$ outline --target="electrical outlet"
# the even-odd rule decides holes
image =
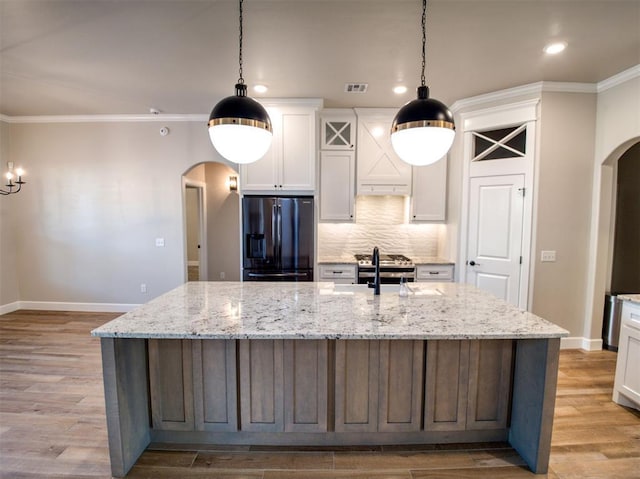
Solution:
[[[140,286],[140,292],[143,293],[147,293],[147,285],[145,283],[141,283]]]
[[[156,237],[155,242],[156,247],[163,247],[165,246],[165,242],[164,238],[157,238]]]
[[[220,276],[219,274],[221,280],[224,280],[226,277],[226,273],[224,272],[220,272]]]
[[[542,252],[541,250],[541,262],[555,262],[556,260],[556,251],[547,251],[543,250]]]

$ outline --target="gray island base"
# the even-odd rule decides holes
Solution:
[[[419,283],[408,297],[400,297],[396,291],[383,291],[379,297],[358,286],[323,283],[261,283],[201,282],[186,284],[91,332],[101,338],[107,419],[112,475],[123,478],[150,442],[179,444],[332,445],[431,444],[509,441],[535,473],[547,473],[557,378],[560,339],[568,332],[528,312],[524,312],[472,286],[452,283]]]

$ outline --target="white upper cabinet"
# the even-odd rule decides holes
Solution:
[[[447,155],[435,163],[425,166],[413,166],[413,179],[411,205],[411,221],[444,221],[446,217],[447,165]]]
[[[322,111],[320,117],[320,182],[319,186],[320,210],[320,221],[354,221],[355,175],[355,156],[356,122],[355,112],[351,109],[328,109]]]
[[[351,109],[327,109],[322,111],[321,116],[320,146],[321,150],[343,150],[355,151],[356,145],[356,119],[355,112]]]
[[[390,128],[397,109],[388,109],[359,108],[355,109],[357,116],[357,195],[410,195],[412,184],[412,167],[398,157],[392,147],[390,137]]]
[[[320,221],[354,221],[354,208],[355,158],[355,152],[346,151],[321,151],[320,156]]]
[[[316,150],[316,116],[319,105],[287,105],[265,105],[269,113],[273,127],[273,139],[271,147],[265,156],[254,163],[240,166],[241,189],[243,193],[260,193],[269,194],[286,192],[293,193],[313,194],[315,190]]]

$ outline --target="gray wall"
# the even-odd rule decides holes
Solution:
[[[240,281],[241,248],[240,235],[240,199],[237,191],[230,192],[226,182],[229,176],[235,174],[233,169],[224,164],[216,163],[206,163],[205,172],[207,188],[207,227],[208,277],[210,281],[222,280],[221,273],[225,276],[224,280],[231,281]]]
[[[582,336],[584,322],[589,258],[589,236],[591,216],[591,202],[593,178],[593,161],[595,144],[596,94],[560,93],[543,93],[541,103],[539,129],[540,139],[538,157],[537,195],[534,207],[537,223],[534,227],[535,240],[533,290],[532,312],[569,330],[572,336]],[[552,263],[540,262],[540,250],[556,250],[558,260]]]
[[[185,258],[182,188],[182,174],[195,164],[208,161],[222,161],[210,144],[205,125],[201,122],[91,122],[87,123],[3,123],[3,135],[9,130],[8,157],[20,159],[29,174],[25,190],[12,199],[13,231],[5,229],[6,211],[2,210],[2,304],[17,300],[11,275],[5,273],[4,262],[14,254],[20,266],[17,276],[20,301],[35,301],[106,303],[142,303],[181,284],[185,278],[184,262]],[[163,138],[159,133],[160,126],[169,126],[170,134]],[[155,247],[155,238],[165,238],[165,247]],[[147,284],[147,293],[140,293],[140,283]],[[15,234],[15,246],[11,244],[11,234]]]
[[[16,195],[6,196],[0,197],[0,312],[2,306],[13,303],[19,300],[18,276],[17,271],[18,264],[16,256],[16,238],[14,224],[14,216],[20,213],[20,197],[22,192]],[[6,170],[7,162],[11,160],[9,153],[9,128],[7,124],[0,121],[0,172],[4,173]]]

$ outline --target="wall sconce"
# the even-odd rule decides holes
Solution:
[[[238,177],[236,176],[229,176],[227,183],[230,192],[239,190],[238,189]]]
[[[24,171],[21,167],[16,169],[14,174],[14,162],[7,162],[8,172],[4,175],[7,182],[5,186],[9,189],[8,190],[0,189],[0,195],[8,195],[18,193],[21,189],[22,185],[27,183],[21,179],[24,175]],[[17,178],[14,182],[14,180],[17,176]]]

